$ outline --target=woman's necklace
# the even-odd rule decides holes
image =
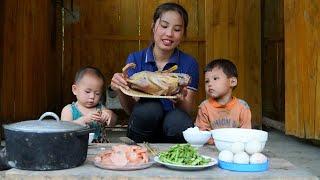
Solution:
[[[162,71],[166,64],[167,64],[168,60],[168,59],[163,60],[159,60],[157,59],[155,54],[153,50],[154,61],[155,60],[157,68],[158,68],[158,71]]]

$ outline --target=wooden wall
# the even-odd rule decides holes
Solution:
[[[152,17],[155,7],[166,0],[141,0],[89,1],[74,0],[72,5],[70,0],[65,0],[65,6],[67,10],[65,18],[65,51],[63,65],[63,103],[66,104],[71,102],[73,98],[71,91],[71,87],[75,73],[81,66],[88,65],[92,65],[100,68],[109,80],[111,79],[113,74],[120,71],[129,53],[146,47],[150,42]],[[189,13],[190,20],[189,24],[187,37],[180,47],[181,49],[194,56],[198,61],[202,72],[205,64],[214,58],[218,58],[223,57],[232,59],[238,67],[239,71],[239,85],[236,90],[236,95],[249,103],[253,114],[253,125],[260,127],[261,123],[261,79],[260,72],[261,59],[260,50],[261,46],[260,23],[260,1],[254,0],[245,0],[241,1],[235,0],[176,0],[170,2],[177,2],[183,5]],[[200,87],[196,103],[193,108],[197,111],[197,105],[206,98],[204,87],[204,78],[203,73],[201,73],[200,81]]]
[[[67,10],[65,24],[65,54],[63,64],[64,69],[63,80],[64,84],[63,89],[63,99],[64,104],[69,103],[73,98],[71,91],[71,87],[75,73],[81,66],[90,65],[100,68],[105,75],[109,85],[112,76],[116,72],[120,72],[129,53],[145,48],[149,45],[151,36],[151,27],[153,11],[161,1],[137,0],[138,1],[127,0],[105,1],[73,1],[72,5],[70,0],[65,2],[65,6]],[[179,1],[188,11],[195,13],[190,13],[188,33],[184,43],[179,47],[193,55],[199,62],[202,67],[205,65],[204,16],[204,1],[189,0]],[[199,89],[200,95],[198,98],[197,103],[204,98],[204,86]],[[71,11],[75,14],[79,12],[80,18],[78,19],[72,18]],[[200,78],[203,82],[203,77]]]
[[[33,0],[32,2],[28,0],[2,0],[0,3],[1,24],[0,29],[1,34],[0,43],[1,50],[0,63],[0,122],[3,124],[20,121],[28,119],[37,119],[45,111],[57,109],[60,104],[61,84],[60,86],[61,68],[61,61],[57,60],[55,56],[55,48],[56,44],[55,35],[55,25],[54,18],[55,14],[53,1],[49,0]]]
[[[123,0],[105,1],[64,0],[65,9],[63,21],[64,25],[64,47],[63,52],[59,50],[62,46],[58,34],[63,32],[57,27],[60,11],[54,8],[59,6],[59,0],[36,0],[32,1],[24,0],[2,0],[0,6],[0,23],[4,25],[0,27],[0,66],[1,70],[0,77],[0,120],[1,124],[29,119],[35,119],[40,116],[42,112],[52,110],[58,113],[63,106],[73,100],[71,88],[75,72],[82,66],[89,65],[98,66],[110,81],[114,72],[119,72],[124,64],[129,53],[144,48],[150,43],[152,15],[156,6],[166,0]],[[249,103],[252,109],[254,125],[259,127],[261,118],[260,45],[260,1],[254,0],[174,0],[188,9],[190,20],[187,37],[180,48],[193,56],[197,59],[202,70],[206,63],[215,58],[221,57],[230,58],[237,64],[239,71],[239,85],[236,90],[236,95]],[[204,90],[204,76],[201,72],[199,91],[197,101],[194,105],[196,111],[198,103],[206,98]],[[63,58],[59,57],[63,53]]]
[[[110,79],[113,73],[119,71],[129,53],[146,47],[149,42],[152,12],[158,4],[166,1],[160,0],[138,0],[92,1],[74,0],[71,6],[71,0],[65,0],[65,5],[69,12],[65,12],[65,38],[63,62],[56,50],[62,47],[55,33],[62,31],[56,25],[55,17],[60,13],[54,9],[59,1],[47,0],[1,0],[0,5],[0,68],[0,120],[1,124],[36,118],[44,111],[51,110],[58,112],[61,107],[72,101],[71,86],[75,72],[79,68],[84,65],[93,65],[99,67],[106,75]],[[261,64],[261,41],[260,0],[176,0],[188,9],[190,17],[190,24],[186,41],[181,45],[182,49],[196,57],[201,67],[213,58],[222,57],[231,58],[237,64],[239,71],[239,85],[236,90],[236,95],[246,100],[252,108],[254,125],[261,126]],[[285,119],[286,133],[304,138],[320,139],[320,114],[318,106],[320,99],[319,81],[320,75],[320,2],[316,0],[284,0],[285,74]],[[203,79],[203,73],[201,75],[199,95],[195,106],[205,99]],[[264,31],[264,36],[279,32],[277,28],[270,28],[268,33]]]
[[[214,58],[224,57],[232,59],[237,66],[239,75],[238,82],[238,86],[235,92],[236,96],[247,101],[251,108],[252,116],[253,126],[257,127],[261,127],[261,33],[261,15],[260,10],[261,2],[258,0],[245,0],[241,1],[235,0],[207,0],[206,5],[205,21],[206,27],[206,61],[210,60]]]
[[[320,73],[320,0],[284,0],[284,12],[285,34],[285,115],[286,121],[285,126],[287,134],[294,135],[298,137],[310,139],[320,139]]]

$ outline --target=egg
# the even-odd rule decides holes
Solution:
[[[259,164],[266,163],[267,161],[267,157],[261,153],[254,153],[254,154],[250,156],[250,164]]]
[[[257,153],[262,151],[262,145],[259,141],[255,140],[253,140],[248,142],[247,142],[245,146],[245,150],[248,154],[252,154]]]
[[[241,152],[243,152],[245,147],[244,143],[240,142],[236,142],[232,144],[231,147],[231,151],[235,154]]]
[[[249,159],[250,159],[248,154],[245,152],[241,152],[237,153],[234,155],[233,162],[239,164],[249,164]]]
[[[233,153],[231,151],[227,150],[224,150],[220,152],[218,158],[220,160],[226,162],[233,162]]]

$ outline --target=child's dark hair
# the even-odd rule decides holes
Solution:
[[[221,68],[228,78],[235,77],[237,78],[238,76],[236,65],[231,61],[230,60],[221,58],[222,59],[215,59],[211,61],[211,62],[207,64],[204,70],[204,72],[206,72],[210,71],[216,67]]]
[[[98,68],[93,67],[89,66],[85,66],[78,70],[77,74],[76,72],[74,83],[78,83],[83,77],[86,74],[90,74],[94,75],[103,81],[103,86],[105,83],[105,78],[104,76]]]
[[[185,36],[187,32],[188,20],[188,14],[186,10],[180,5],[176,3],[172,3],[168,2],[170,3],[164,3],[158,6],[155,11],[153,17],[153,25],[152,29],[153,29],[156,22],[158,18],[160,18],[163,13],[169,11],[174,11],[179,13],[183,20],[184,30],[184,34]]]

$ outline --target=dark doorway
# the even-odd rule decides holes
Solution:
[[[284,81],[284,75],[285,73],[284,64],[284,8],[283,9],[284,1],[282,0],[263,0],[262,3],[262,61],[262,68],[261,66],[262,74],[262,114],[264,118],[263,123],[274,122],[270,124],[275,124],[280,123],[275,126],[283,126],[277,128],[283,128],[284,124],[284,101],[285,97],[284,94],[285,90]]]

